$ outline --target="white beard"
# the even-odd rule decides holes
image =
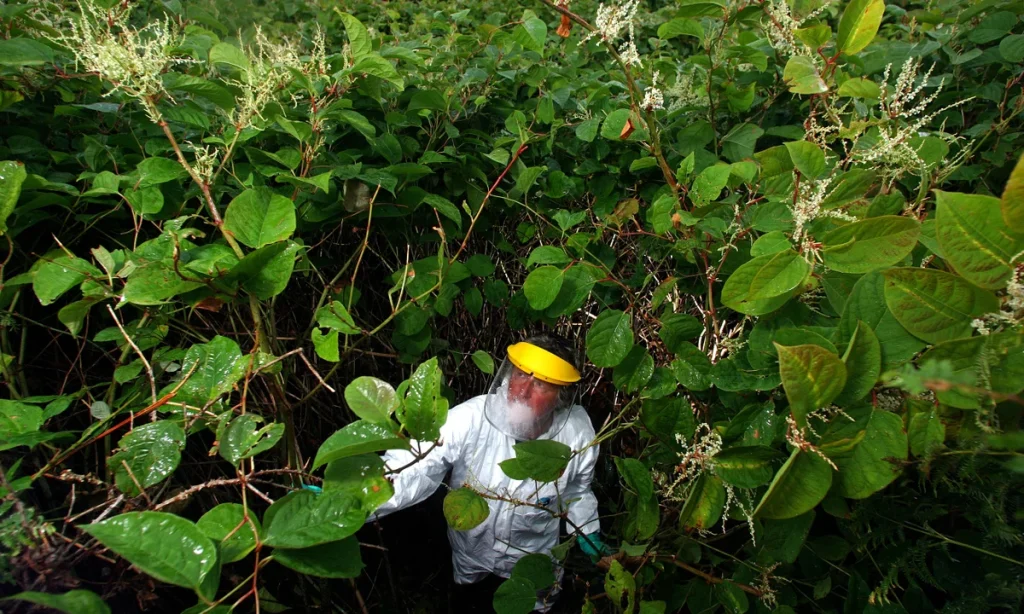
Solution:
[[[507,380],[496,392],[491,400],[494,404],[494,410],[493,417],[504,421],[506,432],[519,440],[533,439],[543,433],[550,425],[550,414],[537,418],[533,409],[525,402],[517,398],[510,398]]]

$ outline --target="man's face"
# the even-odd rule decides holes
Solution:
[[[510,377],[508,393],[510,400],[519,400],[526,404],[537,418],[542,417],[549,413],[556,407],[560,390],[558,386],[539,380],[515,367]]]

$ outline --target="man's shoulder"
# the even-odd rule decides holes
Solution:
[[[480,395],[466,400],[456,405],[449,410],[448,415],[447,424],[454,426],[458,425],[464,428],[473,428],[478,425],[483,416],[484,404],[486,399],[486,395]]]
[[[566,431],[572,435],[572,444],[580,444],[584,445],[590,443],[594,438],[596,433],[590,417],[585,408],[579,405],[574,405],[570,410],[566,426]]]

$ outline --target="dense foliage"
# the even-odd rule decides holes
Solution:
[[[78,614],[141,609],[175,612],[431,609],[417,594],[390,594],[365,578],[364,564],[381,546],[365,520],[393,492],[378,451],[433,446],[450,407],[483,391],[507,342],[531,331],[558,330],[586,349],[584,400],[596,424],[603,459],[598,478],[605,538],[617,551],[595,566],[568,541],[553,554],[568,571],[562,611],[690,612],[1018,612],[1024,595],[1021,400],[1024,378],[1024,164],[1017,166],[1024,95],[1024,5],[1011,0],[758,0],[450,2],[246,2],[29,1],[0,6],[0,310],[0,363],[7,399],[0,401],[0,540],[6,551],[0,574],[13,612],[38,604]],[[547,556],[526,557],[494,597],[499,613],[529,612],[535,591],[554,581]],[[504,469],[515,477],[553,481],[576,451],[541,441],[521,444]],[[455,528],[471,528],[488,514],[483,494],[462,488],[447,495],[443,512]]]

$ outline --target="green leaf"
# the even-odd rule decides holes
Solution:
[[[753,157],[757,139],[764,134],[764,130],[755,124],[743,123],[736,126],[722,137],[722,152],[725,157],[734,163]],[[730,166],[730,172],[734,171],[737,167]]]
[[[772,462],[781,455],[771,448],[764,446],[743,446],[730,448],[717,453],[713,459],[715,474],[726,483],[742,488],[754,488],[769,483],[773,475]]]
[[[252,524],[245,521],[245,508],[239,503],[222,503],[207,511],[196,523],[197,528],[217,545],[221,562],[225,564],[239,561],[246,557],[256,546],[257,534],[262,533],[262,526],[254,513],[250,513],[248,519]]]
[[[775,347],[778,352],[780,372],[783,384],[790,407],[798,426],[805,427],[807,414],[829,405],[843,391],[847,377],[846,366],[835,354],[816,345],[783,346],[775,343]]]
[[[953,376],[961,376],[968,381],[984,381],[988,389],[1000,394],[1014,395],[1024,389],[1024,337],[1014,332],[1007,332],[943,342],[932,347],[919,358],[918,363],[923,366],[931,362],[947,362]],[[949,389],[936,391],[937,399],[943,404],[962,409],[979,409],[989,403],[988,395],[976,390],[962,390],[954,386]]]
[[[24,166],[20,161],[1,161],[0,166],[0,236],[7,231],[7,219],[13,211],[19,198],[22,186],[27,176]]]
[[[731,171],[730,165],[718,164],[705,168],[694,180],[690,194],[691,198],[696,206],[704,206],[718,198],[722,190],[727,184]]]
[[[547,554],[532,553],[524,556],[517,561],[512,570],[512,577],[526,579],[538,590],[547,588],[553,585],[556,580],[551,559]]]
[[[183,91],[208,100],[224,110],[231,110],[235,105],[234,95],[227,89],[209,80],[194,76],[180,73],[169,72],[164,75],[166,85],[169,89]]]
[[[908,458],[908,442],[901,417],[893,413],[882,411],[871,411],[864,438],[850,452],[831,456],[838,468],[836,482],[837,492],[846,498],[863,499],[880,490],[895,480],[902,473],[902,462]]]
[[[530,440],[513,445],[517,457],[499,463],[503,471],[510,477],[517,480],[531,479],[541,482],[552,482],[561,476],[567,465],[571,455],[571,450],[566,444],[552,440]]]
[[[593,142],[598,133],[600,125],[600,118],[591,118],[578,124],[575,129],[575,135],[581,140],[588,143]]]
[[[515,28],[512,37],[526,48],[543,55],[544,47],[547,37],[547,27],[545,22],[535,17],[525,18],[521,24]]]
[[[908,435],[910,450],[915,457],[926,458],[930,456],[932,451],[942,446],[945,440],[946,434],[945,426],[934,409],[924,412],[919,412],[913,415],[909,424]]]
[[[733,310],[749,315],[763,315],[777,309],[789,300],[811,272],[811,267],[802,256],[791,250],[754,258],[740,266],[727,280],[722,290],[722,302]]]
[[[677,314],[673,313],[662,318],[659,335],[666,348],[677,355],[685,342],[698,336],[705,330],[702,322],[692,315],[681,313]]]
[[[355,17],[347,13],[343,13],[336,8],[339,15],[345,28],[353,58],[357,61],[372,52],[372,45],[367,28]]]
[[[317,356],[330,362],[340,362],[339,339],[339,331],[335,330],[330,330],[325,334],[318,328],[314,328],[311,332],[311,339]]]
[[[1024,154],[1022,154],[1014,168],[1008,180],[1001,198],[1001,209],[1005,223],[1013,232],[1024,233]]]
[[[289,549],[307,548],[341,540],[354,534],[364,523],[366,515],[356,497],[342,491],[325,491],[318,494],[305,490],[293,492],[275,502],[266,512],[262,543],[267,546]]]
[[[315,316],[318,326],[327,328],[338,331],[344,334],[358,334],[361,332],[343,303],[339,301],[334,301],[322,307],[316,312]]]
[[[885,5],[883,0],[851,0],[844,11],[838,27],[837,40],[837,49],[848,55],[853,55],[864,49],[874,38],[882,21]]]
[[[831,28],[825,24],[819,24],[797,29],[793,31],[794,35],[810,50],[815,51],[825,46],[830,40],[832,36]]]
[[[137,170],[139,177],[137,188],[144,188],[178,180],[187,176],[187,172],[178,161],[170,158],[156,157],[149,157],[138,163]]]
[[[694,421],[692,409],[685,399],[677,397],[667,397],[659,399],[645,399],[640,413],[640,421],[649,432],[663,442],[675,444],[675,435],[680,434],[687,438],[693,435],[694,427]]]
[[[1024,60],[1024,35],[1018,34],[1015,34],[1004,37],[1000,42],[999,47],[999,51],[1004,60],[1013,63],[1018,63]]]
[[[813,509],[824,498],[832,484],[834,471],[824,459],[812,451],[805,452],[795,448],[789,458],[776,474],[771,484],[759,503],[753,514],[758,517],[781,520],[799,516]]]
[[[273,448],[283,435],[285,430],[285,424],[275,422],[259,427],[264,418],[253,414],[244,414],[233,418],[218,434],[220,456],[235,466],[241,461]]]
[[[995,290],[1003,288],[1012,275],[1015,266],[1012,260],[1024,250],[1024,238],[1008,229],[1003,220],[999,199],[989,196],[954,193],[936,190],[936,236],[943,253],[943,257],[962,277],[982,288]]]
[[[652,377],[655,366],[654,361],[649,352],[642,345],[635,345],[621,362],[615,368],[613,375],[613,382],[615,386],[630,394],[636,393],[643,388]]]
[[[43,423],[43,412],[38,407],[7,399],[0,399],[0,440],[5,440],[15,436],[39,431]]]
[[[357,60],[350,70],[352,73],[362,73],[377,77],[394,85],[399,91],[404,90],[405,86],[404,81],[392,63],[388,60],[375,53],[369,53]]]
[[[213,542],[189,520],[170,513],[145,511],[125,513],[101,522],[87,525],[81,528],[108,548],[145,573],[161,581],[196,590],[200,589],[210,573],[219,573],[217,549]]]
[[[225,64],[239,69],[243,71],[248,71],[250,67],[250,63],[244,52],[242,52],[239,48],[227,43],[220,42],[213,45],[209,52],[209,59],[211,64]]]
[[[861,274],[896,264],[904,260],[916,246],[921,230],[920,224],[913,218],[897,216],[878,216],[847,224],[829,232],[822,237],[824,263],[828,268],[844,273]]]
[[[826,169],[826,164],[824,152],[817,144],[804,140],[784,143],[793,162],[796,167],[804,177],[811,179],[816,179],[820,177]]]
[[[693,484],[686,501],[679,514],[679,526],[688,529],[707,530],[717,524],[723,513],[726,500],[726,493],[721,478],[704,473]]]
[[[356,578],[361,574],[364,567],[360,551],[360,543],[355,536],[306,548],[275,550],[273,554],[274,560],[291,569],[305,575],[323,578]]]
[[[494,373],[495,367],[493,358],[484,350],[477,350],[470,356],[475,365],[484,373],[488,375],[493,375]]]
[[[455,222],[457,228],[462,229],[462,220],[461,213],[457,207],[449,200],[438,195],[431,194],[427,194],[423,200],[425,202],[447,218]]]
[[[390,416],[397,409],[399,402],[396,392],[391,385],[377,378],[369,376],[360,376],[350,382],[344,390],[344,397],[350,409],[360,418],[369,422],[386,426],[391,423]]]
[[[7,66],[36,66],[53,63],[54,59],[54,49],[34,39],[21,37],[8,38],[0,41],[0,65]]]
[[[385,476],[385,467],[384,460],[376,454],[363,454],[336,460],[328,463],[325,471],[323,486],[324,491],[338,490],[352,495],[360,501],[363,511],[370,514],[394,495],[394,486]]]
[[[878,338],[873,330],[863,322],[858,322],[854,335],[850,341],[843,358],[846,368],[847,377],[844,387],[834,402],[841,407],[847,407],[862,399],[871,391],[878,379],[881,372],[881,348]]]
[[[59,595],[29,591],[21,592],[3,599],[6,600],[20,600],[29,602],[68,614],[110,614],[111,610],[98,595],[88,590],[73,590]],[[0,47],[0,54],[4,53]]]
[[[140,495],[139,486],[144,489],[160,482],[172,474],[179,465],[186,438],[185,432],[180,425],[169,420],[160,420],[151,423],[138,426],[121,438],[118,446],[120,450],[108,459],[108,465],[114,475],[116,484],[119,490],[133,497]]]
[[[224,394],[230,392],[245,373],[249,358],[243,355],[235,341],[218,335],[206,344],[195,344],[188,351],[182,361],[181,373],[193,373],[179,390],[176,400],[202,407],[215,400]]]
[[[884,295],[887,306],[898,321],[910,332],[922,340],[933,343],[969,336],[971,332],[971,321],[984,314],[999,310],[999,301],[994,295],[957,276],[937,270],[910,267],[885,270],[883,274],[885,279]]]
[[[763,546],[763,552],[769,556],[773,562],[793,564],[803,549],[805,541],[815,518],[815,511],[810,511],[802,515],[783,520],[762,519],[763,534],[758,536],[758,544]]]
[[[837,93],[839,97],[863,98],[870,100],[879,100],[881,97],[881,88],[873,81],[867,78],[852,78],[843,82],[839,87]]]
[[[819,94],[828,91],[828,87],[818,72],[813,60],[807,56],[794,55],[787,62],[783,74],[783,79],[791,93],[808,95],[813,94]]]
[[[641,499],[646,499],[654,494],[654,486],[650,471],[641,461],[631,458],[615,458],[615,463],[618,470],[624,481],[631,490]]]
[[[245,245],[254,249],[290,238],[296,228],[295,204],[289,199],[274,192],[268,188],[263,187],[246,190],[232,200],[224,215],[224,229],[234,235],[236,239]]]
[[[415,440],[433,441],[439,438],[441,426],[446,422],[448,410],[448,399],[442,395],[442,373],[438,366],[438,359],[434,357],[420,364],[410,378],[404,402],[399,406],[397,414],[404,427]]]
[[[660,39],[667,40],[680,36],[691,36],[703,41],[704,36],[704,30],[700,23],[693,19],[685,18],[676,18],[662,24],[658,29],[657,34]]]
[[[620,141],[624,139],[621,136],[628,122],[632,122],[635,131],[629,136],[625,137],[625,140],[637,140],[646,135],[646,131],[641,129],[637,121],[633,119],[632,113],[630,109],[617,109],[608,114],[601,126],[600,133],[603,138],[615,141]]]
[[[785,251],[792,249],[792,245],[786,235],[780,231],[772,231],[761,236],[751,245],[750,254],[754,257],[770,255]]]
[[[587,356],[596,367],[602,368],[613,367],[617,365],[626,357],[633,345],[633,334],[630,315],[618,310],[604,310],[592,324],[586,338],[586,348]]]
[[[556,299],[564,281],[564,270],[553,266],[542,266],[531,271],[524,282],[523,289],[531,308],[540,311],[550,306]]]
[[[391,449],[409,449],[408,441],[396,435],[384,427],[363,420],[351,423],[335,433],[322,443],[316,455],[313,465],[312,470],[337,459]]]
[[[86,261],[79,258],[63,255],[41,262],[34,272],[32,283],[34,292],[42,305],[46,306],[53,303],[65,293],[83,282],[87,276],[96,279],[103,279],[103,275],[98,269]]]
[[[449,526],[456,531],[467,531],[478,526],[487,519],[490,511],[486,500],[471,488],[462,487],[448,492],[444,499],[443,506],[444,515]]]
[[[632,574],[624,568],[618,560],[613,560],[605,577],[605,591],[616,608],[621,608],[625,612],[633,612],[635,602],[636,580]],[[626,606],[622,608],[622,598],[626,597]]]
[[[123,290],[124,301],[137,305],[147,306],[161,304],[174,297],[204,285],[187,271],[182,270],[180,266],[178,271],[174,271],[173,262],[157,261],[142,266],[131,271]],[[182,275],[188,275],[189,279],[185,279]]]
[[[560,247],[552,245],[542,245],[532,250],[527,262],[527,267],[531,267],[537,265],[564,265],[571,262],[571,258],[566,254],[564,249]]]
[[[246,278],[241,287],[258,299],[267,300],[283,292],[290,280],[294,267],[296,254],[301,246],[293,241],[281,241],[283,242],[269,244],[246,255],[232,270],[229,277],[237,272]]]
[[[884,295],[884,278],[881,273],[874,272],[865,275],[856,282],[850,295],[847,299],[840,319],[836,340],[840,346],[847,345],[853,336],[860,320],[875,332],[881,346],[884,371],[903,364],[924,348],[925,344],[916,338],[900,324],[887,307]]]
[[[331,117],[339,121],[350,125],[367,138],[373,138],[376,134],[376,130],[372,123],[363,115],[359,112],[347,109],[342,109],[331,113]]]
[[[671,369],[674,376],[685,389],[692,391],[698,391],[707,390],[712,385],[709,376],[713,365],[707,355],[690,342],[683,342],[676,347],[676,354],[679,358],[671,362]]]
[[[536,599],[536,589],[531,582],[523,578],[509,578],[502,583],[495,592],[491,603],[496,614],[528,614],[533,611]]]

